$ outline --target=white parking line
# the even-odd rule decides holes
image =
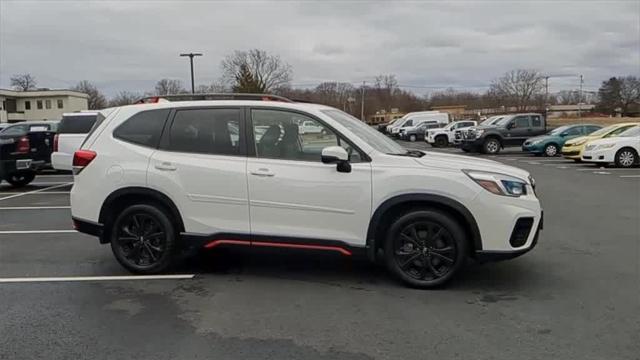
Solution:
[[[7,234],[50,234],[71,233],[79,233],[75,230],[10,230],[6,231],[0,231],[0,235]]]
[[[38,177],[36,178],[51,177],[73,177],[73,175],[71,174],[40,174],[36,176]]]
[[[69,206],[43,206],[39,207],[31,206],[26,206],[24,207],[0,207],[0,210],[36,210],[63,209],[68,209],[71,207]]]
[[[618,176],[621,178],[640,178],[640,175],[620,175],[622,176]]]
[[[45,188],[35,190],[12,195],[0,198],[0,201],[18,197],[30,194],[40,193],[45,191],[49,189],[53,189],[62,187],[67,186],[74,183],[70,182],[67,182],[69,183],[58,183],[59,185],[50,186]]]
[[[183,275],[155,275],[111,276],[82,276],[72,277],[74,276],[66,277],[26,277],[4,278],[0,278],[0,283],[23,283],[46,282],[85,282],[108,281],[125,281],[148,280],[172,280],[193,279],[196,274],[187,274]]]
[[[32,195],[45,195],[45,194],[50,195],[69,194],[70,194],[70,191],[45,191],[47,192],[36,193]],[[31,195],[33,194],[30,192],[0,192],[0,195],[13,195],[18,194]]]
[[[71,185],[73,184],[72,180],[71,182],[56,181],[58,182],[33,182],[28,185],[32,185],[37,186],[44,185],[53,185],[60,184]]]
[[[599,168],[593,167],[595,168],[585,168],[577,169],[577,171],[640,171],[640,169],[634,168]]]

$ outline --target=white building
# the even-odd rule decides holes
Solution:
[[[88,94],[70,90],[47,90],[19,91],[0,89],[0,122],[38,121],[49,120],[57,120],[61,119],[63,113],[79,111],[88,109]]]

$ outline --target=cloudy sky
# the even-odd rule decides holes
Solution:
[[[140,91],[150,90],[159,78],[179,79],[189,86],[188,60],[177,56],[182,51],[203,51],[204,57],[196,59],[196,84],[208,83],[220,76],[220,60],[236,49],[259,48],[280,56],[294,67],[294,86],[311,86],[323,81],[370,82],[376,74],[396,74],[400,84],[420,94],[448,87],[481,91],[497,76],[513,68],[533,68],[550,75],[566,75],[550,79],[551,91],[578,88],[578,74],[584,75],[586,89],[597,89],[602,80],[615,75],[640,75],[640,1],[476,1],[472,2],[452,1],[205,1],[24,1],[0,0],[0,87],[8,88],[11,74],[32,73],[41,87],[64,88],[74,86],[79,80],[88,79],[110,96],[121,90]]]

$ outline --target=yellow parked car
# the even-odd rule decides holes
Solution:
[[[607,126],[588,135],[575,138],[567,141],[562,148],[561,153],[565,158],[580,162],[585,145],[588,141],[603,138],[612,137],[625,131],[631,127],[639,125],[636,121],[631,123],[623,123]]]

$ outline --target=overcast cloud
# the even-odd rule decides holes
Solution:
[[[421,94],[433,90],[420,87],[453,87],[463,89],[482,90],[496,77],[513,68],[533,68],[548,74],[584,74],[586,89],[597,89],[601,81],[613,75],[640,75],[640,2],[550,1],[439,2],[371,1],[367,2],[311,1],[234,2],[206,1],[14,1],[0,0],[0,87],[8,89],[10,75],[18,73],[33,73],[41,87],[61,88],[70,87],[83,79],[90,80],[110,96],[120,90],[141,91],[150,90],[159,78],[181,79],[185,87],[189,85],[188,59],[178,57],[178,52],[199,51],[206,55],[196,60],[196,84],[208,83],[220,76],[219,62],[227,54],[238,49],[260,48],[279,55],[293,66],[295,86],[309,86],[324,81],[370,82],[376,74],[396,74],[400,83]],[[550,79],[551,91],[578,88],[578,77]]]

